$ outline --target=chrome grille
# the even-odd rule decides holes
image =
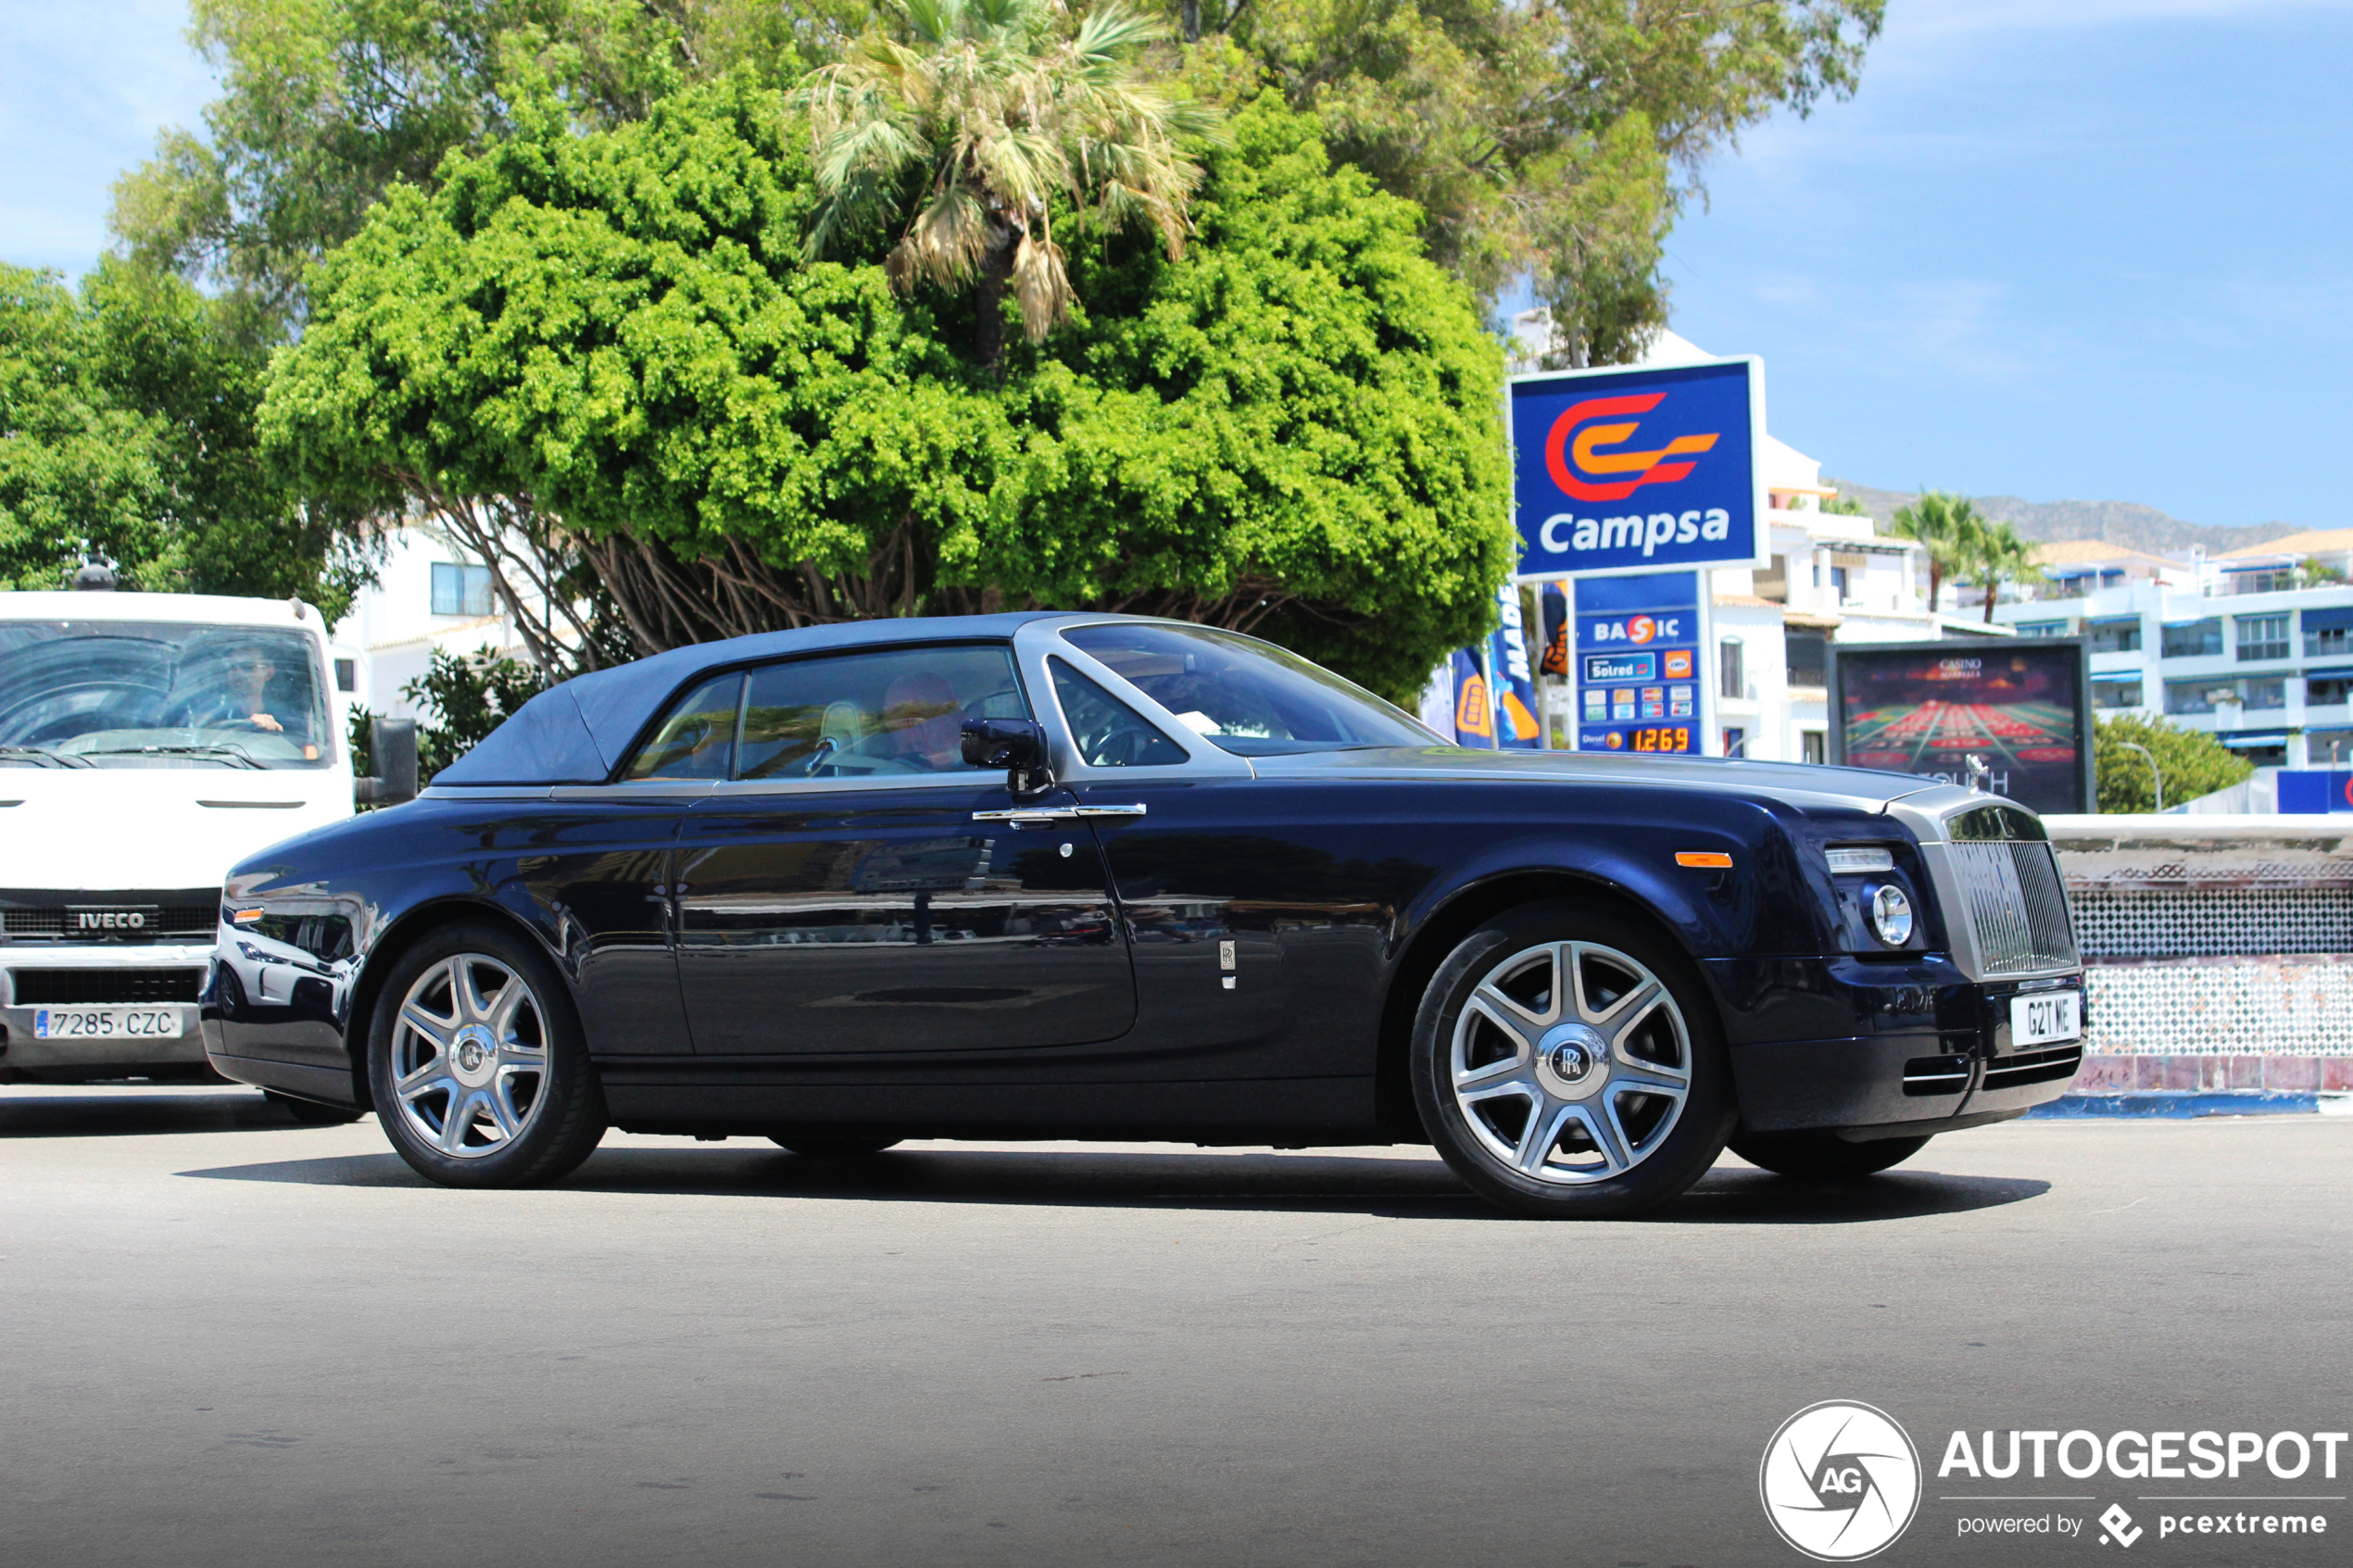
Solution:
[[[2027,973],[2074,967],[2080,962],[2060,877],[2050,847],[2044,841],[1957,842],[1950,847],[1953,864],[1968,911],[1982,972],[1987,976]]]

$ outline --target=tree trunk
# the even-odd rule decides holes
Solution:
[[[1994,612],[2000,581],[1998,577],[1989,575],[1985,583],[1985,596],[1983,615],[1984,623],[1990,625],[1994,621]]]
[[[1181,10],[1184,41],[1189,44],[1199,43],[1201,31],[1201,12],[1200,0],[1183,0]]]
[[[975,293],[976,314],[974,346],[976,361],[992,381],[1001,381],[1005,336],[1005,325],[1002,307],[1021,235],[1020,229],[999,215],[992,218],[992,236],[982,256]]]
[[[1932,558],[1929,563],[1929,583],[1931,596],[1930,609],[1932,615],[1938,611],[1942,580],[1942,571]]]

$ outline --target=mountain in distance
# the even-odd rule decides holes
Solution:
[[[2022,537],[2040,542],[2091,538],[2150,553],[2181,553],[2196,544],[2213,553],[2263,544],[2296,531],[2292,525],[2282,523],[2246,528],[2208,527],[2185,521],[2149,507],[2129,502],[2066,500],[2040,504],[2011,495],[1980,495],[1971,497],[1980,512],[1992,519],[2011,521]],[[1917,493],[1893,491],[1826,477],[1822,483],[1862,504],[1883,533],[1894,511],[1916,499]]]

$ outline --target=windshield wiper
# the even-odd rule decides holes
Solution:
[[[11,757],[35,759],[50,765],[61,767],[90,767],[90,763],[81,758],[43,746],[16,745],[0,745],[0,758]]]
[[[261,771],[265,766],[239,746],[226,744],[161,746],[107,748],[95,748],[82,754],[86,757],[116,755],[185,755],[221,756],[233,759],[240,766]]]

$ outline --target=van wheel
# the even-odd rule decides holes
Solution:
[[[1730,1150],[1750,1163],[1780,1175],[1805,1180],[1855,1180],[1881,1172],[1919,1153],[1931,1139],[1928,1136],[1889,1138],[1859,1143],[1849,1142],[1824,1132],[1787,1134],[1740,1134],[1730,1139]]]
[[[1486,1198],[1518,1213],[1545,1218],[1609,1218],[1635,1213],[1684,1191],[1711,1167],[1737,1116],[1719,1028],[1701,982],[1688,961],[1605,906],[1558,898],[1511,910],[1465,937],[1430,981],[1417,1015],[1412,1047],[1413,1086],[1425,1127],[1449,1166]]]
[[[601,1088],[562,980],[543,954],[514,933],[486,922],[468,922],[434,934],[402,957],[386,978],[375,1010],[369,1059],[371,1086],[380,1122],[400,1156],[422,1174],[447,1186],[506,1187],[560,1179],[593,1152],[608,1123]]]

